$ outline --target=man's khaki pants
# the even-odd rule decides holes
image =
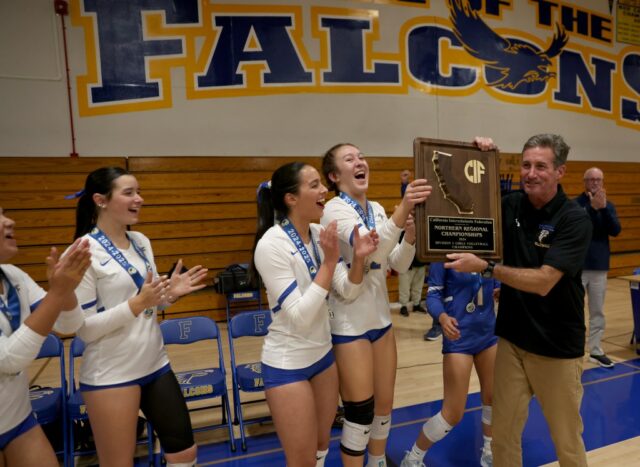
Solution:
[[[521,437],[528,414],[529,402],[534,394],[537,398],[549,427],[560,465],[564,467],[587,467],[584,443],[582,437],[583,425],[579,410],[583,393],[581,378],[583,367],[583,358],[565,359],[545,357],[527,352],[501,337],[498,343],[495,367],[492,428],[493,432],[492,448],[493,454],[493,466],[498,467],[515,467],[522,466],[522,456]]]

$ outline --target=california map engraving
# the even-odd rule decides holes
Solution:
[[[464,190],[458,179],[452,175],[452,154],[434,150],[432,160],[434,171],[437,177],[439,185],[445,199],[453,204],[456,208],[459,214],[474,214],[474,204],[472,199],[468,192]]]

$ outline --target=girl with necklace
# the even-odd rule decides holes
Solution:
[[[59,260],[58,250],[54,247],[46,261],[48,268],[49,291],[47,293],[23,271],[8,263],[18,252],[14,228],[15,222],[6,216],[0,207],[0,392],[3,400],[0,404],[0,466],[51,467],[59,465],[57,458],[43,431],[38,424],[32,410],[29,394],[28,366],[37,356],[43,343],[52,329],[64,334],[72,334],[82,325],[84,318],[73,290],[78,285],[90,263],[89,241],[77,239],[69,249],[65,257]]]
[[[360,296],[354,300],[334,294],[330,295],[329,306],[332,313],[331,326],[332,337],[340,379],[340,393],[345,411],[345,420],[340,444],[343,464],[347,466],[362,466],[368,445],[368,466],[386,466],[385,447],[389,433],[397,362],[396,344],[390,316],[386,277],[388,267],[400,272],[407,271],[415,255],[415,227],[411,214],[416,204],[424,202],[432,191],[425,179],[416,179],[408,184],[401,202],[389,219],[380,203],[368,201],[369,166],[362,152],[354,145],[345,143],[333,146],[323,157],[322,167],[327,184],[338,195],[328,202],[321,221],[324,226],[336,222],[341,254],[347,263],[352,255],[352,225],[357,224],[361,235],[375,231],[379,236],[379,248],[366,259],[366,271]],[[401,244],[398,239],[404,228],[405,234]]]
[[[123,169],[116,167],[96,169],[87,178],[84,190],[80,194],[77,208],[75,237],[87,239],[92,255],[91,264],[75,293],[85,312],[85,323],[76,333],[86,344],[80,372],[80,387],[89,417],[101,466],[130,466],[133,462],[139,409],[153,425],[165,454],[168,466],[195,466],[197,452],[188,411],[179,386],[168,360],[156,315],[157,309],[168,306],[182,296],[202,288],[207,269],[196,266],[183,273],[180,260],[170,278],[158,275],[149,238],[139,232],[128,231],[128,226],[137,224],[143,202],[136,178]]]
[[[322,215],[327,189],[322,185],[318,171],[311,166],[300,162],[294,162],[281,167],[274,172],[270,183],[261,185],[258,194],[258,226],[254,251],[253,272],[260,274],[266,288],[273,321],[265,338],[262,353],[262,371],[266,396],[280,441],[285,451],[287,465],[304,466],[322,466],[328,451],[330,431],[338,401],[338,376],[332,350],[327,299],[330,289],[352,300],[357,296],[362,285],[364,258],[376,249],[378,235],[373,232],[362,236],[354,229],[354,253],[352,263],[347,266],[340,259],[335,222],[324,229],[312,222]]]

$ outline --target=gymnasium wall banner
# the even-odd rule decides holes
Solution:
[[[77,78],[77,98],[81,117],[173,107],[173,99],[198,100],[301,93],[348,93],[405,95],[415,92],[457,99],[483,91],[497,101],[521,105],[543,104],[548,108],[576,112],[615,121],[619,126],[640,129],[640,0],[594,0],[590,2],[545,0],[360,0],[329,2],[218,2],[203,0],[72,0],[71,5],[72,26],[82,30],[86,67]],[[602,3],[598,11],[580,5]],[[173,83],[180,73],[180,85]]]

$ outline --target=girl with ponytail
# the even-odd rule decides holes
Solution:
[[[331,343],[327,297],[331,289],[350,299],[355,299],[362,285],[364,258],[377,249],[377,236],[374,232],[361,236],[354,227],[354,255],[350,265],[345,265],[339,254],[336,224],[332,223],[323,228],[313,222],[321,217],[327,192],[315,167],[299,162],[294,162],[280,167],[274,172],[270,183],[262,183],[258,191],[258,225],[254,248],[252,270],[260,275],[265,286],[272,318],[262,351],[262,372],[267,400],[288,465],[303,466],[322,466],[328,451],[330,430],[338,401],[338,378]]]
[[[139,409],[153,425],[164,451],[168,466],[195,466],[197,452],[188,411],[178,383],[169,363],[157,319],[157,310],[174,302],[180,297],[204,287],[203,283],[207,270],[198,265],[183,273],[180,259],[171,277],[158,276],[150,241],[143,233],[127,230],[138,222],[143,200],[135,177],[120,167],[99,168],[89,174],[77,205],[75,237],[88,240],[92,257],[91,264],[75,292],[85,314],[84,325],[76,332],[86,345],[80,372],[80,387],[89,417],[101,466],[131,466],[133,462]]]

